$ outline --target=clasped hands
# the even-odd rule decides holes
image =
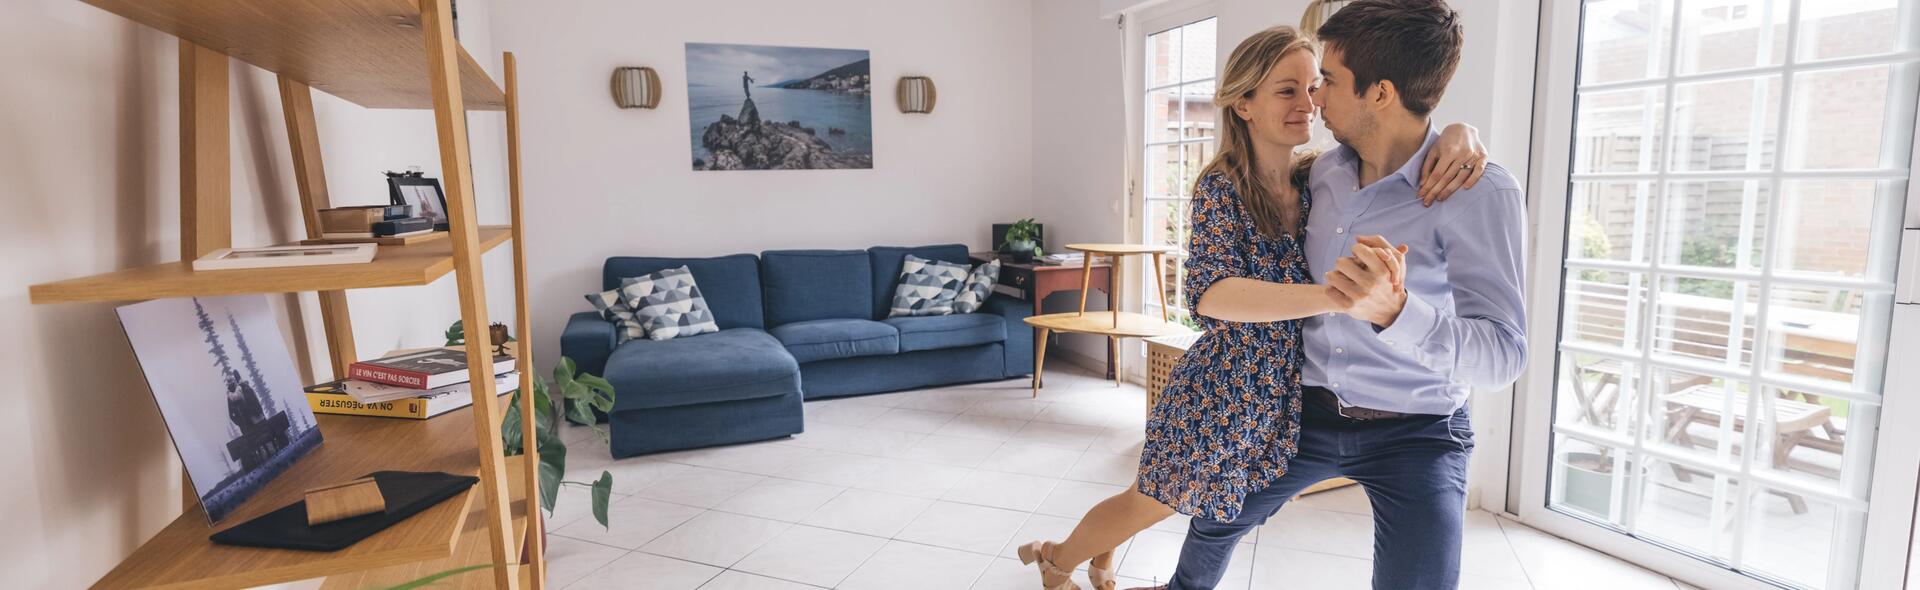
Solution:
[[[1325,283],[1336,310],[1383,328],[1391,325],[1404,307],[1407,297],[1404,286],[1405,255],[1408,250],[1405,245],[1393,246],[1382,235],[1360,237],[1352,247],[1350,255],[1339,259],[1334,270],[1325,274]]]

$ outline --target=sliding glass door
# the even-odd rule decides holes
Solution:
[[[1915,339],[1920,318],[1897,304],[1895,282],[1912,189],[1920,0],[1587,0],[1546,6],[1536,149],[1535,182],[1541,235],[1532,325],[1553,334],[1534,338],[1535,362],[1521,390],[1532,427],[1520,513],[1529,522],[1699,583],[1814,588],[1897,587],[1899,577],[1867,570],[1896,565],[1884,543],[1906,545],[1912,525],[1914,463],[1909,433],[1883,430],[1914,427],[1915,382],[1889,363],[1920,361],[1912,352],[1890,354],[1889,345]]]

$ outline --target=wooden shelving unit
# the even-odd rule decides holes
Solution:
[[[451,273],[457,282],[462,320],[466,326],[489,326],[480,255],[511,240],[513,244],[517,321],[522,341],[532,342],[526,293],[515,60],[504,54],[505,90],[455,41],[450,0],[82,0],[118,15],[180,37],[181,260],[31,286],[32,303],[99,302],[256,293],[318,292],[332,368],[340,376],[357,359],[344,290],[428,284]],[[323,443],[223,521],[229,527],[296,501],[309,486],[347,481],[378,470],[437,471],[478,475],[474,488],[337,553],[218,546],[189,487],[185,512],[95,584],[99,588],[238,588],[320,577],[328,588],[391,585],[461,566],[492,564],[490,572],[474,572],[448,581],[463,587],[543,588],[544,559],[539,511],[528,491],[538,489],[537,462],[504,456],[499,430],[504,409],[491,377],[492,344],[486,329],[471,329],[466,336],[474,406],[424,421],[320,415]],[[277,73],[307,239],[320,238],[317,211],[330,205],[311,98],[315,88],[369,108],[431,109],[435,120],[451,229],[445,239],[381,245],[374,262],[355,265],[193,272],[189,261],[216,249],[232,247],[228,85],[230,58]],[[511,226],[478,227],[466,127],[467,110],[506,110]],[[531,391],[534,370],[530,347],[520,347],[521,391]],[[534,420],[523,420],[523,437],[532,448]],[[535,415],[530,394],[518,406],[524,416]]]

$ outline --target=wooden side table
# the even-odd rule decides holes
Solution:
[[[1164,285],[1159,288],[1162,313],[1157,316],[1121,311],[1120,281],[1116,270],[1111,270],[1109,297],[1110,311],[1087,312],[1086,307],[1086,292],[1091,284],[1092,266],[1096,256],[1106,256],[1112,263],[1112,268],[1119,268],[1118,259],[1130,255],[1151,255],[1154,260],[1156,282],[1164,279],[1161,269],[1165,254],[1172,251],[1171,247],[1128,244],[1067,244],[1067,248],[1085,253],[1087,266],[1082,267],[1082,294],[1079,311],[1031,316],[1025,322],[1041,330],[1035,346],[1036,353],[1032,395],[1036,397],[1043,384],[1043,371],[1046,348],[1046,337],[1053,332],[1095,334],[1107,337],[1110,350],[1116,349],[1119,338],[1148,338],[1190,333],[1191,329],[1169,320],[1166,304]],[[1110,367],[1110,377],[1119,385],[1121,376]]]
[[[976,252],[969,255],[974,265],[1000,259],[1003,266],[997,283],[1021,290],[1025,299],[1031,302],[1033,315],[1043,315],[1042,302],[1056,292],[1084,290],[1083,285],[1110,295],[1116,290],[1109,262],[1099,262],[1089,265],[1051,265],[1015,262],[1010,259],[1001,259],[995,252]],[[1107,343],[1107,378],[1114,378],[1116,356],[1113,344],[1110,339]],[[1041,337],[1039,328],[1034,328],[1036,341]]]

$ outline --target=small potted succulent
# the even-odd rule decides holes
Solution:
[[[1017,221],[1009,226],[1005,234],[1003,243],[998,246],[998,251],[1012,255],[1017,262],[1031,262],[1034,258],[1044,255],[1038,241],[1040,237],[1040,227],[1031,217]]]

